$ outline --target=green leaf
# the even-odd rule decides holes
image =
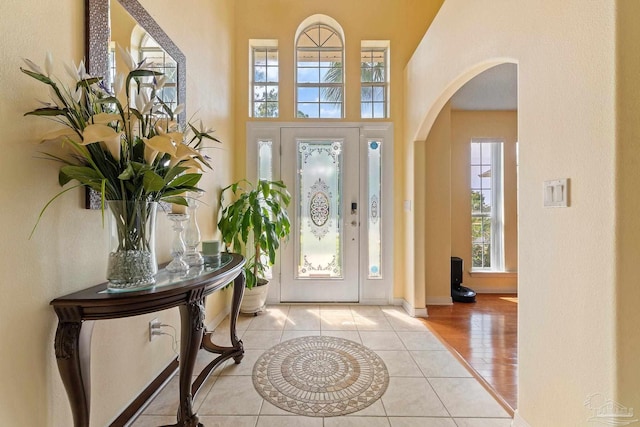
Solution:
[[[55,107],[44,107],[25,113],[24,116],[32,115],[39,116],[54,116],[65,115],[66,117],[66,110]]]
[[[118,174],[118,179],[123,180],[128,180],[134,177],[135,176],[135,172],[133,168],[132,164],[128,164],[126,169],[119,175]]]
[[[61,168],[60,172],[67,176],[69,180],[76,180],[85,185],[94,185],[102,180],[102,176],[97,171],[90,167],[84,166],[65,166]]]
[[[201,174],[195,174],[184,174],[179,176],[169,183],[169,187],[175,187],[194,186],[198,183],[201,178]]]
[[[132,78],[148,76],[162,76],[163,74],[164,73],[145,69],[137,69],[139,70],[134,70],[129,73],[128,78]]]
[[[177,176],[183,172],[187,170],[187,168],[178,166],[175,166],[168,171],[164,178],[164,179],[167,184]]]
[[[79,80],[76,85],[76,89],[83,87],[87,87],[102,80],[102,78],[98,77],[89,77],[91,78]]]
[[[187,201],[184,197],[180,196],[171,196],[169,197],[162,197],[162,199],[161,200],[167,203],[176,204],[185,206],[189,206]]]
[[[156,192],[161,191],[165,185],[164,181],[161,176],[150,170],[144,173],[143,178],[143,187],[147,193]]]
[[[20,67],[20,70],[24,73],[34,78],[35,79],[52,86],[55,86],[55,84],[50,78],[39,73],[34,72]]]

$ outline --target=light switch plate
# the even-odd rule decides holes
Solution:
[[[568,207],[568,198],[569,194],[568,187],[568,179],[563,179],[545,181],[543,185],[543,207]]]

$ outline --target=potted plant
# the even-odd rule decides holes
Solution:
[[[291,201],[291,196],[282,181],[261,180],[255,185],[244,179],[224,188],[221,193],[220,204],[223,210],[218,225],[225,246],[236,252],[244,254],[247,260],[245,265],[246,287],[241,307],[241,312],[258,314],[264,308],[268,291],[268,282],[265,277],[267,270],[275,263],[276,253],[280,245],[281,240],[290,234],[290,221],[286,209]],[[225,205],[225,195],[230,197],[234,200]]]

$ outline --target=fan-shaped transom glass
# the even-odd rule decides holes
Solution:
[[[297,64],[297,72],[296,76],[297,86],[297,118],[343,118],[344,71],[343,67],[344,57],[344,43],[339,33],[331,27],[324,24],[313,24],[305,29],[298,38],[296,46]]]

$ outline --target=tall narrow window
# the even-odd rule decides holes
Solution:
[[[368,140],[368,208],[367,217],[368,239],[368,279],[382,279],[382,273],[381,269],[382,261],[382,220],[381,216],[382,196],[382,140]]]
[[[368,43],[363,41],[361,51],[361,118],[386,118],[388,109],[388,47],[370,47],[371,42]]]
[[[252,47],[251,52],[251,62],[252,66],[251,75],[251,110],[250,115],[253,117],[274,118],[279,116],[279,71],[278,48],[277,47]]]
[[[342,38],[336,30],[326,24],[313,24],[300,33],[296,41],[297,118],[344,118],[344,46]]]
[[[504,227],[503,214],[503,143],[493,140],[480,140],[474,139],[471,143],[471,194],[472,270],[483,270],[502,271],[504,267],[504,242],[503,231]]]
[[[261,139],[257,141],[257,149],[258,165],[257,176],[258,180],[264,180],[271,181],[274,179],[273,174],[273,142],[269,139]],[[264,253],[262,257],[264,265],[267,265],[264,272],[264,277],[269,280],[273,278],[273,268],[268,265],[268,255]]]

